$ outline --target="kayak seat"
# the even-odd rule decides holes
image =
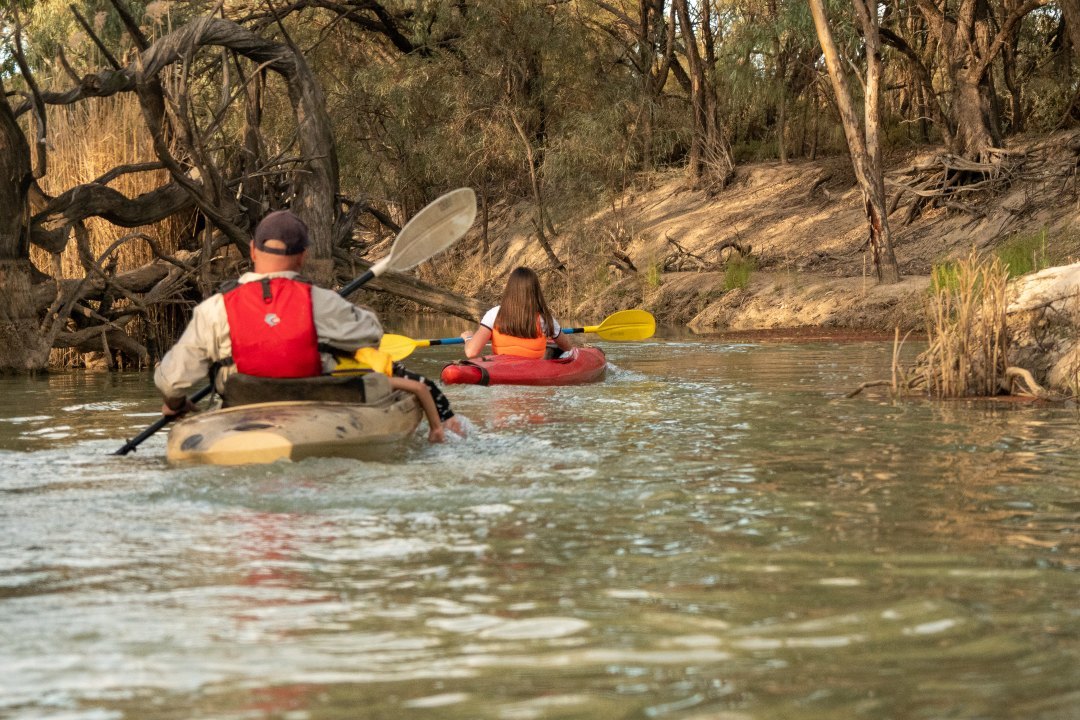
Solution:
[[[306,378],[265,378],[239,373],[233,373],[226,379],[222,394],[224,407],[270,402],[299,401],[340,402],[358,404],[371,404],[380,402],[391,395],[389,377],[379,373],[367,373],[362,375],[334,376],[329,375]]]
[[[546,348],[544,359],[549,360],[565,360],[572,357],[573,350],[564,351],[556,345],[550,343]]]

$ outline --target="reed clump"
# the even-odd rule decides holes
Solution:
[[[92,182],[116,167],[143,162],[155,158],[152,139],[146,127],[136,98],[127,94],[112,97],[90,98],[78,104],[48,107],[48,173],[39,181],[46,193],[56,195],[81,184]],[[145,235],[153,238],[164,252],[173,254],[191,233],[192,217],[173,216],[151,225],[134,228],[117,227],[103,218],[91,217],[83,221],[87,239],[85,251],[81,253],[74,234],[56,263],[45,250],[31,247],[31,260],[39,269],[66,279],[79,278],[92,274],[87,263],[93,263],[109,275],[122,274],[155,260],[153,249],[140,238]],[[182,307],[154,305],[128,322],[125,329],[138,342],[167,347],[183,327]],[[119,175],[108,184],[131,199],[163,185],[170,180],[167,171],[160,169]],[[85,361],[84,354],[73,348],[51,350],[49,364],[54,367],[78,367]],[[111,307],[117,310],[127,307],[130,303],[123,297],[114,299]]]
[[[39,181],[46,192],[54,195],[81,184],[93,181],[116,167],[143,162],[155,158],[152,138],[146,128],[137,99],[127,94],[103,98],[92,98],[74,105],[50,106],[48,119],[49,137],[48,174]],[[151,225],[133,229],[118,228],[101,217],[84,220],[89,236],[89,249],[96,260],[121,236],[138,231],[156,238],[165,252],[176,251],[185,223],[181,218],[170,218]],[[122,175],[108,185],[131,199],[165,184],[170,180],[167,171],[161,169]],[[140,240],[133,240],[116,247],[105,260],[115,262],[116,272],[132,270],[155,259],[151,247]],[[65,278],[82,277],[87,271],[73,240],[63,253],[61,266]],[[32,248],[32,259],[39,268],[49,271],[50,264],[45,251]]]
[[[933,397],[948,398],[995,395],[1000,393],[1007,366],[1006,353],[1009,341],[1009,332],[1006,320],[1008,269],[999,257],[982,258],[973,251],[968,257],[951,265],[948,273],[934,273],[932,291],[927,307],[928,348],[919,355],[912,370],[905,373],[894,373],[894,377],[903,376],[907,390],[923,390]]]

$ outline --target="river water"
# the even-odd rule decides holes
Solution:
[[[340,719],[407,718],[530,720],[538,718],[667,718],[693,720],[884,718],[1077,718],[1080,710],[1080,422],[1076,407],[984,401],[892,401],[881,393],[842,398],[863,380],[888,377],[890,342],[737,342],[672,334],[642,343],[605,344],[611,364],[606,382],[582,388],[450,387],[449,396],[473,429],[468,439],[430,447],[419,433],[395,463],[324,459],[247,468],[168,468],[161,433],[127,458],[108,454],[158,416],[149,373],[67,374],[0,380],[0,718],[74,720],[224,718]],[[411,367],[434,377],[454,348],[428,348],[410,358]]]

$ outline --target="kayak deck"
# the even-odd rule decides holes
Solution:
[[[170,464],[210,464],[231,465],[269,463],[285,459],[294,460],[326,456],[366,459],[383,459],[397,450],[399,443],[412,435],[420,421],[422,413],[415,396],[402,392],[393,392],[378,402],[367,404],[319,401],[291,401],[256,403],[225,408],[190,416],[178,422],[169,433],[166,455]]]
[[[446,384],[469,384],[490,385],[503,384],[545,386],[585,384],[602,380],[606,371],[606,357],[603,351],[595,347],[576,347],[564,357],[549,359],[536,359],[505,355],[493,355],[455,362],[444,367],[441,374],[442,382]]]

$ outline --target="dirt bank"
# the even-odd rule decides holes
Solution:
[[[888,332],[920,327],[931,268],[976,249],[990,252],[1018,238],[1042,235],[1046,253],[1056,262],[1068,262],[1080,255],[1080,234],[1072,228],[1078,215],[1077,158],[1065,146],[1073,133],[1015,141],[1008,172],[989,190],[966,194],[941,207],[931,207],[905,225],[910,194],[906,194],[891,216],[895,248],[904,279],[899,285],[878,286],[865,252],[866,222],[847,157],[741,166],[734,182],[718,195],[687,189],[681,174],[653,175],[615,204],[595,213],[557,218],[553,248],[570,270],[569,284],[553,271],[543,275],[561,315],[590,319],[627,306],[648,308],[663,323],[685,324],[699,332],[771,328],[826,327]],[[494,299],[507,272],[522,262],[538,269],[551,266],[535,238],[527,213],[517,208],[496,209],[492,216],[491,261],[481,273],[477,239],[459,260],[469,267],[458,275],[456,290]],[[913,165],[933,159],[936,148],[891,158],[889,178],[899,182]],[[728,262],[737,254],[732,243],[749,249],[749,264],[742,283],[729,277]]]

